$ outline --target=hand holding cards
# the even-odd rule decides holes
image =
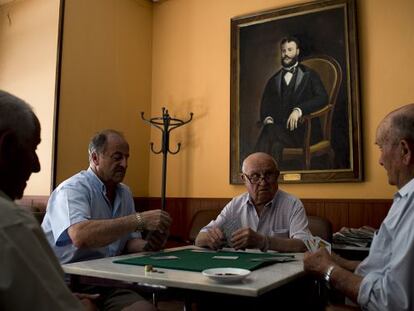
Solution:
[[[230,219],[224,223],[221,229],[224,235],[228,245],[231,247],[232,246],[231,243],[232,234],[236,231],[242,227],[242,225],[240,219],[241,218],[234,218]]]
[[[328,242],[324,240],[319,237],[315,236],[312,236],[308,238],[303,240],[303,241],[309,252],[313,253],[317,251],[320,248],[326,248],[330,255],[331,253],[331,244]]]

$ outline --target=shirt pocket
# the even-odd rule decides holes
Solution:
[[[285,238],[289,238],[289,229],[275,229],[270,231],[270,235],[273,237]]]

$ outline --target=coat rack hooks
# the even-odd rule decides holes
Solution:
[[[180,151],[181,143],[179,142],[175,151],[171,151],[169,144],[169,136],[171,131],[188,123],[192,121],[193,115],[190,111],[190,116],[188,120],[184,121],[176,118],[171,118],[166,108],[162,106],[162,117],[154,117],[147,120],[144,116],[144,112],[141,112],[141,116],[142,120],[159,129],[162,133],[162,143],[161,148],[157,151],[155,150],[153,141],[150,144],[150,148],[153,153],[158,154],[162,153],[163,155],[162,177],[161,196],[161,200],[162,210],[165,210],[165,206],[166,182],[167,160],[167,153],[176,154]]]

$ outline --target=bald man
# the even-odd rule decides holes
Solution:
[[[277,180],[279,175],[279,170],[275,159],[266,153],[259,152],[249,155],[243,162],[241,178],[243,179],[247,192],[231,200],[224,208],[218,217],[202,228],[195,241],[196,246],[207,247],[213,249],[218,249],[226,245],[238,249],[255,248],[263,251],[274,250],[285,252],[300,252],[305,251],[305,246],[302,240],[309,237],[308,220],[302,202],[297,198],[279,189]]]
[[[304,270],[324,279],[333,287],[355,302],[364,310],[414,310],[414,297],[413,293],[414,283],[414,231],[412,227],[414,223],[414,103],[403,107],[392,112],[385,117],[377,128],[376,143],[380,149],[379,163],[387,172],[389,184],[396,186],[398,190],[388,214],[374,238],[367,258],[362,262],[346,260],[336,255],[330,256],[323,248],[312,255],[305,253]]]

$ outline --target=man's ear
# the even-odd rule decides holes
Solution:
[[[97,152],[92,152],[91,157],[91,159],[94,165],[98,165],[99,163],[99,158]]]
[[[406,140],[404,139],[403,138],[400,142],[401,156],[402,161],[405,165],[409,165],[413,163],[414,163],[413,152],[414,145]]]

